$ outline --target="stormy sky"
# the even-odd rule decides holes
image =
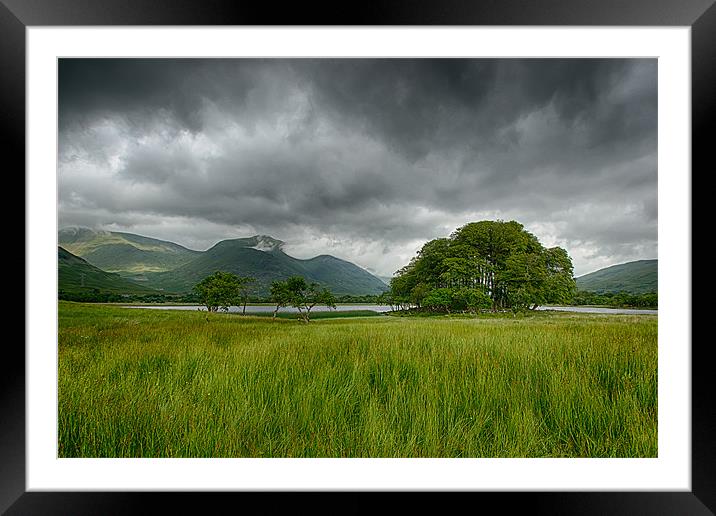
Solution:
[[[616,263],[657,257],[657,65],[655,59],[63,59],[59,61],[59,122],[58,196],[59,226],[81,226],[138,233],[203,250],[224,239],[264,234],[286,241],[285,252],[301,259],[325,253],[349,260],[386,277],[405,264],[428,239],[447,236],[466,222],[490,219],[518,220],[546,246],[563,246],[573,259],[576,276]]]

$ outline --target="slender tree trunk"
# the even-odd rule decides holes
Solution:
[[[315,303],[306,307],[306,315],[305,319],[306,323],[309,323],[310,319],[310,313],[311,309],[315,306]]]
[[[272,320],[273,319],[275,319],[277,315],[277,313],[280,307],[278,304],[273,312]]]
[[[299,312],[299,318],[303,320],[305,324],[306,322],[307,324],[306,316],[303,312],[301,307],[300,306],[296,306]]]

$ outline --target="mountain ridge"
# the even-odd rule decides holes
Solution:
[[[292,257],[283,251],[284,241],[262,234],[247,237],[221,240],[205,251],[196,251],[172,242],[130,233],[76,227],[63,229],[58,233],[60,242],[65,242],[90,264],[108,272],[115,272],[127,279],[167,293],[187,293],[202,279],[217,270],[221,270],[255,278],[256,294],[267,295],[272,281],[298,275],[329,289],[337,295],[354,295],[379,294],[388,288],[385,283],[365,269],[349,261],[326,254],[304,259]]]
[[[581,290],[599,293],[618,292],[625,292],[633,294],[642,294],[652,292],[658,292],[658,260],[654,259],[639,260],[612,265],[576,278],[577,287]]]
[[[80,227],[71,227],[58,230],[58,244],[73,254],[106,272],[115,272],[127,278],[137,280],[146,272],[159,272],[169,270],[189,261],[199,252],[172,242],[125,232],[117,232]]]
[[[272,281],[285,279],[291,276],[298,275],[329,289],[336,295],[351,294],[355,295],[378,294],[384,290],[384,285],[378,278],[351,262],[328,255],[321,255],[306,259],[295,258],[283,252],[280,246],[274,246],[269,250],[262,250],[246,244],[252,244],[254,237],[244,239],[234,239],[221,241],[190,262],[170,271],[160,273],[148,274],[148,283],[156,288],[174,292],[187,292],[204,277],[218,270],[255,278],[255,287],[258,294],[267,295]]]
[[[73,254],[62,247],[58,245],[58,292],[61,296],[68,294],[86,294],[94,292],[125,294],[157,294],[155,290],[135,283],[122,277],[118,274],[104,271],[92,265],[85,260]]]

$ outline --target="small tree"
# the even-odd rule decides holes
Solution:
[[[272,301],[276,304],[276,308],[274,309],[272,318],[275,319],[280,308],[288,305],[291,301],[291,296],[286,282],[277,280],[277,281],[272,282],[270,289],[270,294]]]
[[[228,307],[238,305],[240,301],[240,290],[243,283],[243,279],[231,273],[222,271],[217,271],[211,275],[206,277],[193,288],[201,303],[205,306],[209,312],[228,311]]]
[[[310,312],[315,306],[319,304],[334,308],[336,307],[335,296],[326,288],[321,289],[317,283],[308,284],[303,277],[297,276],[292,276],[284,282],[277,281],[273,282],[271,289],[272,297],[277,304],[276,312],[280,307],[289,304],[298,309],[300,317],[305,323],[310,322]]]
[[[245,315],[247,302],[250,295],[253,289],[251,284],[256,280],[252,277],[242,277],[240,278],[239,296],[242,302],[242,315]]]

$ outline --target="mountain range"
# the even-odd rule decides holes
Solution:
[[[641,294],[653,292],[658,292],[658,260],[642,260],[624,263],[604,268],[588,274],[575,278],[579,290],[601,293],[614,292],[626,292],[632,294]]]
[[[329,255],[321,255],[308,259],[294,258],[283,251],[284,242],[266,235],[224,240],[205,251],[192,250],[175,243],[125,232],[106,231],[80,227],[62,228],[58,233],[58,269],[59,289],[69,294],[96,289],[104,292],[134,294],[167,293],[183,294],[191,291],[194,285],[217,269],[255,278],[255,294],[266,296],[272,281],[298,275],[329,289],[336,295],[366,295],[379,294],[388,289],[389,278],[379,277],[352,263]],[[581,290],[602,293],[621,291],[636,294],[658,291],[657,260],[640,260],[607,267],[576,278],[577,287]]]
[[[265,235],[221,241],[206,251],[191,250],[175,243],[128,233],[96,230],[85,228],[64,228],[58,232],[58,243],[66,251],[75,255],[86,263],[108,273],[114,273],[129,284],[166,293],[185,293],[190,291],[200,280],[218,270],[255,278],[255,292],[260,295],[267,295],[272,281],[298,275],[329,289],[336,295],[355,295],[380,294],[388,288],[383,281],[364,269],[350,262],[328,255],[321,255],[305,260],[292,257],[283,251],[284,242]]]
[[[162,272],[171,270],[190,261],[201,253],[170,242],[123,232],[113,232],[80,227],[62,228],[58,234],[58,244],[74,255],[81,257],[93,265],[107,272],[115,272],[125,277],[136,277],[148,272]]]
[[[58,289],[61,294],[78,294],[90,292],[96,290],[106,293],[119,294],[149,294],[157,292],[152,289],[123,278],[118,274],[104,271],[90,264],[85,260],[69,252],[62,247],[58,247]]]

